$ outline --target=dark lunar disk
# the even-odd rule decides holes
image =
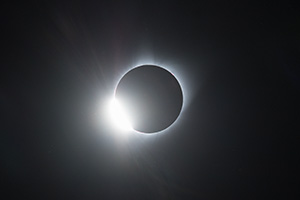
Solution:
[[[142,65],[127,72],[122,78],[118,84],[115,95],[118,100],[120,101],[122,106],[126,109],[126,113],[128,113],[132,123],[133,128],[137,131],[145,133],[154,133],[165,129],[171,125],[177,118],[181,112],[183,101],[183,94],[179,83],[175,77],[168,71],[158,66],[152,65]]]

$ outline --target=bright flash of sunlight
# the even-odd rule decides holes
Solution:
[[[121,131],[129,131],[133,130],[130,120],[124,109],[119,101],[115,98],[114,98],[110,101],[108,111],[109,111],[109,115],[110,119],[113,124],[114,127]]]

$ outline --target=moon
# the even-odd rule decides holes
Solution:
[[[181,87],[175,76],[167,70],[159,66],[153,65],[142,65],[128,71],[120,80],[115,90],[115,97],[122,105],[124,111],[130,120],[133,130],[147,134],[155,133],[166,129],[174,123],[180,114],[183,103],[183,95]]]

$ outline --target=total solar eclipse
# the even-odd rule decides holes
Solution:
[[[176,120],[181,112],[183,101],[183,95],[181,87],[175,76],[167,70],[161,67],[154,65],[141,65],[127,72],[120,80],[115,90],[115,98],[120,104],[122,108],[129,120],[132,128],[136,131],[149,134],[161,131],[172,125]]]

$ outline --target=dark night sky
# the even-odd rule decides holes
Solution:
[[[299,9],[288,1],[277,2],[203,1],[193,4],[184,1],[126,2],[77,1],[71,2],[55,1],[51,3],[39,2],[13,3],[1,6],[1,44],[2,48],[0,90],[1,128],[0,143],[1,195],[9,195],[8,199],[264,199],[276,197],[282,199],[297,199],[299,186],[300,98],[300,70],[299,66],[300,40],[300,22]],[[145,58],[151,58],[160,63],[173,64],[184,76],[190,96],[179,123],[167,133],[148,138],[138,137],[119,139],[102,117],[97,116],[97,111],[114,89],[116,82],[124,72]]]

